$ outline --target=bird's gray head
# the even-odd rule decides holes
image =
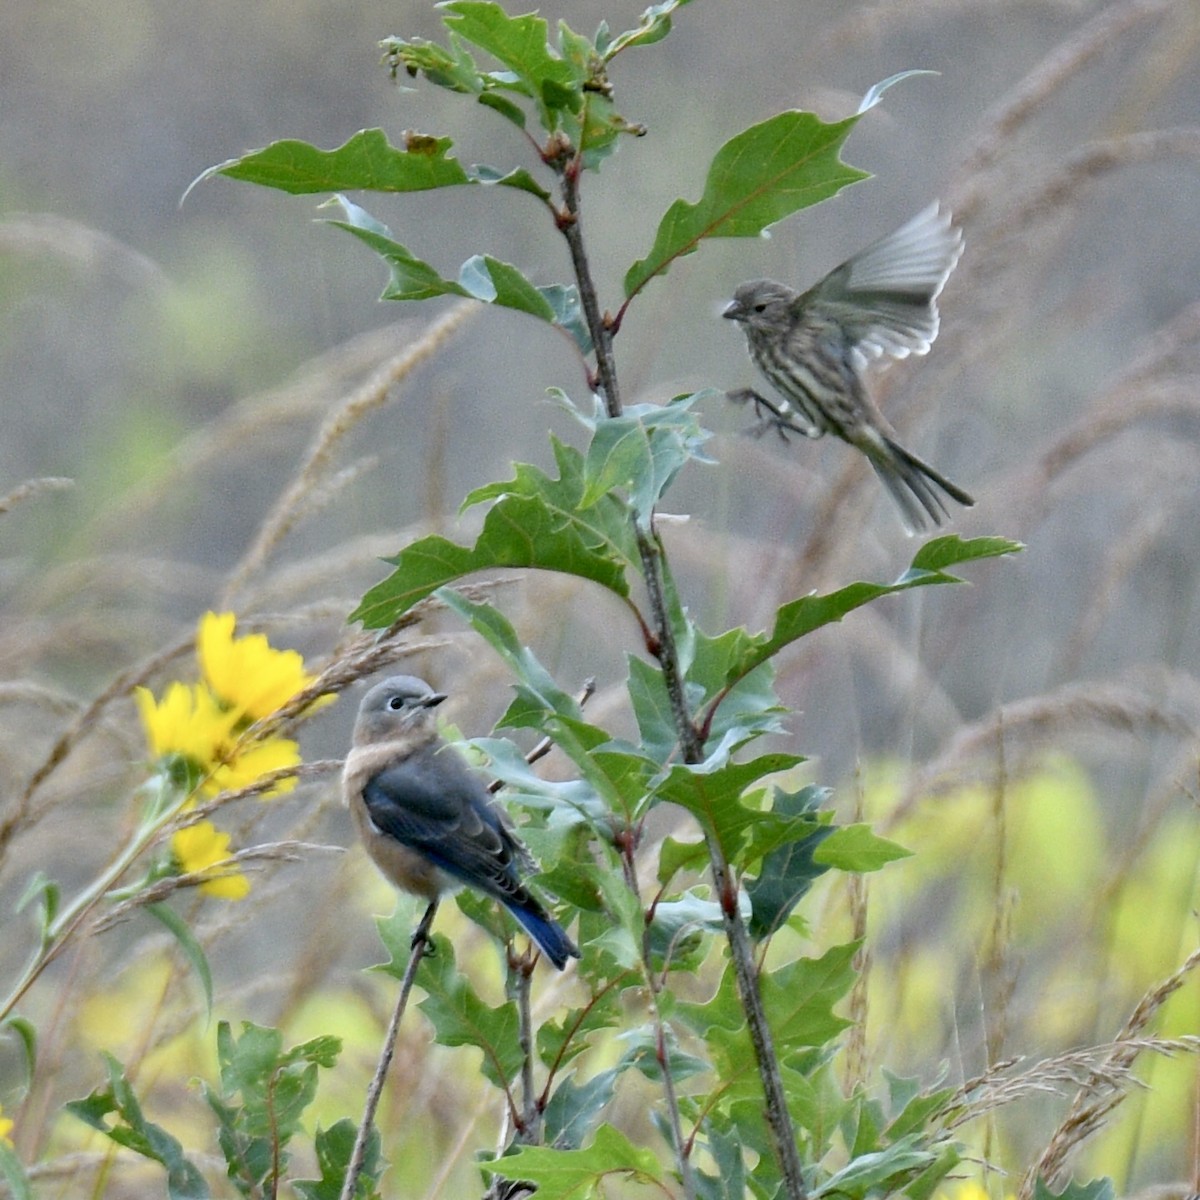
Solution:
[[[769,329],[786,328],[792,320],[792,302],[797,298],[797,292],[783,284],[770,280],[755,280],[741,285],[736,289],[733,299],[723,312],[723,316],[745,326],[749,329]]]
[[[354,742],[361,744],[396,736],[402,732],[419,727],[430,717],[433,708],[446,699],[446,694],[437,692],[425,681],[415,676],[393,676],[371,688],[361,702],[354,732]]]

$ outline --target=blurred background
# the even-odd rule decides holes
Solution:
[[[853,132],[843,157],[875,177],[776,227],[770,239],[711,242],[650,285],[630,309],[617,345],[627,403],[755,382],[740,334],[718,315],[737,283],[767,274],[801,288],[938,197],[964,227],[967,251],[942,296],[943,331],[929,358],[902,364],[877,381],[879,399],[908,446],[977,496],[952,528],[1024,541],[1021,557],[968,570],[973,587],[932,589],[887,601],[807,640],[780,663],[779,693],[793,709],[787,746],[813,757],[805,778],[836,786],[843,815],[862,810],[918,854],[880,877],[870,900],[874,958],[867,1024],[872,1067],[966,1079],[1007,1054],[1041,1055],[1113,1037],[1142,992],[1174,970],[1196,943],[1200,698],[1200,125],[1200,9],[1193,0],[758,1],[686,7],[666,42],[622,54],[611,71],[619,111],[649,128],[585,181],[583,219],[604,304],[615,310],[625,269],[649,248],[660,215],[676,197],[697,198],[714,151],[743,128],[791,106],[841,119],[875,81],[909,68],[939,72],[897,85]],[[183,192],[206,167],[287,136],[333,149],[362,127],[451,135],[464,162],[535,166],[514,127],[430,86],[396,87],[380,63],[379,38],[441,35],[430,3],[175,4],[120,0],[98,6],[10,0],[0,8],[0,490],[0,814],[17,800],[72,715],[130,666],[187,641],[204,609],[225,606],[318,665],[351,635],[344,618],[404,542],[433,529],[465,541],[475,526],[454,514],[467,489],[510,475],[513,460],[551,466],[546,430],[579,444],[582,433],[545,396],[551,386],[586,404],[586,382],[566,342],[540,323],[501,311],[474,312],[341,438],[298,517],[264,543],[261,534],[323,420],[453,306],[379,304],[387,272],[361,244],[322,223],[319,203],[217,178]],[[915,552],[866,466],[843,445],[749,437],[750,414],[713,400],[702,408],[717,466],[691,468],[667,499],[689,521],[662,526],[686,603],[708,629],[767,626],[776,606],[807,591],[900,575]],[[387,910],[389,897],[356,850],[284,866],[245,905],[212,916],[213,959],[231,1015],[283,1022],[336,994],[371,1015],[378,997],[355,972],[376,955],[368,913]],[[124,699],[37,792],[0,873],[0,902],[14,902],[39,867],[73,887],[90,877],[125,824],[144,746]],[[540,285],[570,280],[566,249],[528,195],[465,188],[404,198],[355,197],[445,276],[476,251],[513,262]],[[565,687],[598,676],[593,719],[625,727],[619,684],[638,639],[623,610],[572,582],[539,576],[505,588],[503,604]],[[1162,1111],[1137,1103],[1091,1163],[1132,1187],[1189,1173],[1197,1068],[1186,1060],[1145,1068]],[[451,621],[421,630],[446,644],[405,664],[455,694],[449,716],[468,734],[485,733],[509,699],[503,670]],[[345,846],[350,833],[329,781],[241,817],[241,837],[295,833]],[[989,1133],[988,1153],[1018,1173],[1037,1152],[1055,1107],[1025,1106]],[[61,1013],[53,1047],[77,1096],[97,1078],[86,1023]],[[579,1],[540,9],[584,32],[636,25],[641,3]],[[342,753],[357,696],[322,713],[302,733],[306,759]],[[831,886],[814,906],[815,948],[847,930],[847,899]],[[1192,985],[1171,1002],[1170,1029],[1200,1032],[1200,992]],[[116,967],[101,1012],[124,1012],[142,984]],[[332,925],[318,898],[352,896],[361,920]],[[13,968],[33,943],[25,929],[0,949],[0,972]],[[331,1107],[356,1112],[354,1080]],[[113,953],[146,931],[110,932]],[[444,1102],[454,1083],[427,1084]]]

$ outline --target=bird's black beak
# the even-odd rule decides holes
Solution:
[[[722,316],[727,319],[738,320],[742,318],[744,312],[738,301],[734,300],[729,303],[722,313]]]
[[[430,708],[438,706],[447,699],[447,694],[443,693],[432,693],[419,701],[422,707]]]

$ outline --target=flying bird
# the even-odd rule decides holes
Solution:
[[[927,354],[939,330],[937,298],[962,253],[962,234],[935,203],[895,232],[860,251],[803,294],[773,280],[756,280],[739,285],[723,315],[743,327],[752,361],[780,397],[771,400],[748,388],[728,394],[737,402],[751,401],[783,435],[791,431],[814,439],[830,432],[863,452],[897,506],[909,533],[942,523],[948,514],[944,496],[970,507],[974,498],[899,443],[865,385],[869,367],[877,360]]]

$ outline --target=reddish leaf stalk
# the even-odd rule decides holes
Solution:
[[[714,884],[721,901],[723,923],[765,1097],[767,1120],[772,1134],[788,1200],[809,1200],[798,1149],[772,1036],[758,987],[758,974],[747,930],[737,907],[737,887],[719,844],[707,838]],[[560,168],[565,221],[560,217],[558,225],[568,243],[584,315],[593,343],[596,362],[594,385],[611,419],[623,414],[612,347],[612,335],[620,325],[624,309],[607,322],[602,315],[584,244],[580,218],[578,183],[582,160],[578,155]],[[703,761],[703,742],[687,706],[677,646],[666,597],[661,545],[656,538],[635,524],[635,532],[654,627],[646,644],[659,663],[684,761],[692,765]],[[681,1131],[671,1072],[663,1065],[664,1091],[673,1124],[676,1153],[686,1193],[694,1197],[694,1182]],[[645,950],[648,977],[653,981],[647,935]]]

